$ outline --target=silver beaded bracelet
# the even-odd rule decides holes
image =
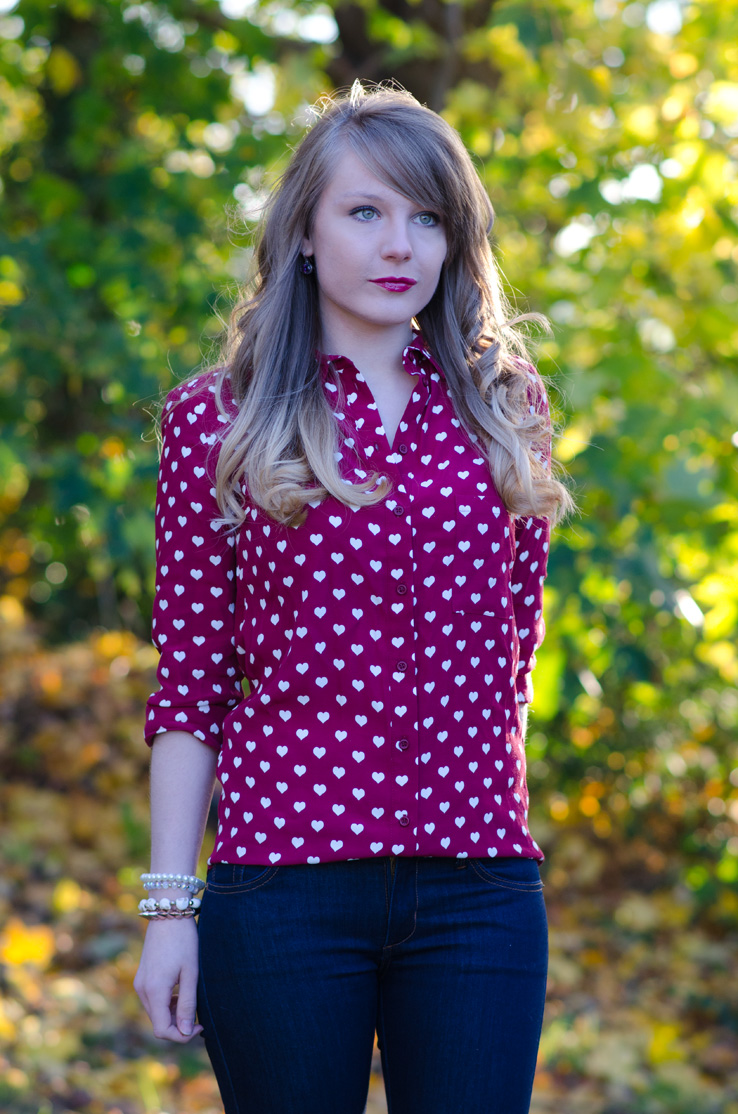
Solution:
[[[204,889],[206,882],[193,875],[172,874],[164,873],[144,873],[139,876],[143,886],[146,891],[154,889],[180,888],[194,894]]]
[[[200,909],[201,901],[198,897],[187,898],[183,897],[173,900],[165,898],[158,900],[151,898],[142,898],[138,905],[139,916],[154,919],[192,917],[196,916]]]

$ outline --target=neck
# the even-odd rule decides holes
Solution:
[[[361,323],[353,321],[348,325],[339,320],[325,320],[321,321],[321,350],[328,355],[340,355],[346,357],[364,374],[379,374],[402,369],[402,354],[406,346],[412,341],[413,333],[410,323],[381,327],[367,323],[363,328]]]

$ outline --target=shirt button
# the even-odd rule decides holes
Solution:
[[[408,446],[404,443],[400,443],[398,446],[398,451],[402,454],[404,455],[408,450]]]
[[[401,750],[406,750],[409,746],[409,740],[405,737],[402,738],[397,741],[397,747]]]
[[[398,671],[403,672],[408,669],[408,664],[405,660],[401,660],[396,663]]]
[[[393,513],[398,516],[404,515],[404,508],[401,504],[396,504],[393,509]]]
[[[403,583],[398,583],[396,587],[397,594],[404,595],[407,591],[407,586]]]
[[[405,812],[399,818],[399,822],[401,826],[408,826],[410,822],[409,818]]]

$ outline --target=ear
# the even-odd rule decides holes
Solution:
[[[308,236],[304,236],[302,241],[301,250],[302,253],[306,258],[313,255],[314,251],[311,240]]]

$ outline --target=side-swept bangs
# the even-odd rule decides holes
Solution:
[[[397,104],[379,114],[351,114],[344,117],[334,137],[345,142],[376,176],[391,188],[424,207],[436,211],[443,220],[448,242],[448,262],[452,261],[460,250],[485,239],[495,218],[492,206],[475,172],[469,155],[455,132],[442,119],[416,104],[409,108]]]

